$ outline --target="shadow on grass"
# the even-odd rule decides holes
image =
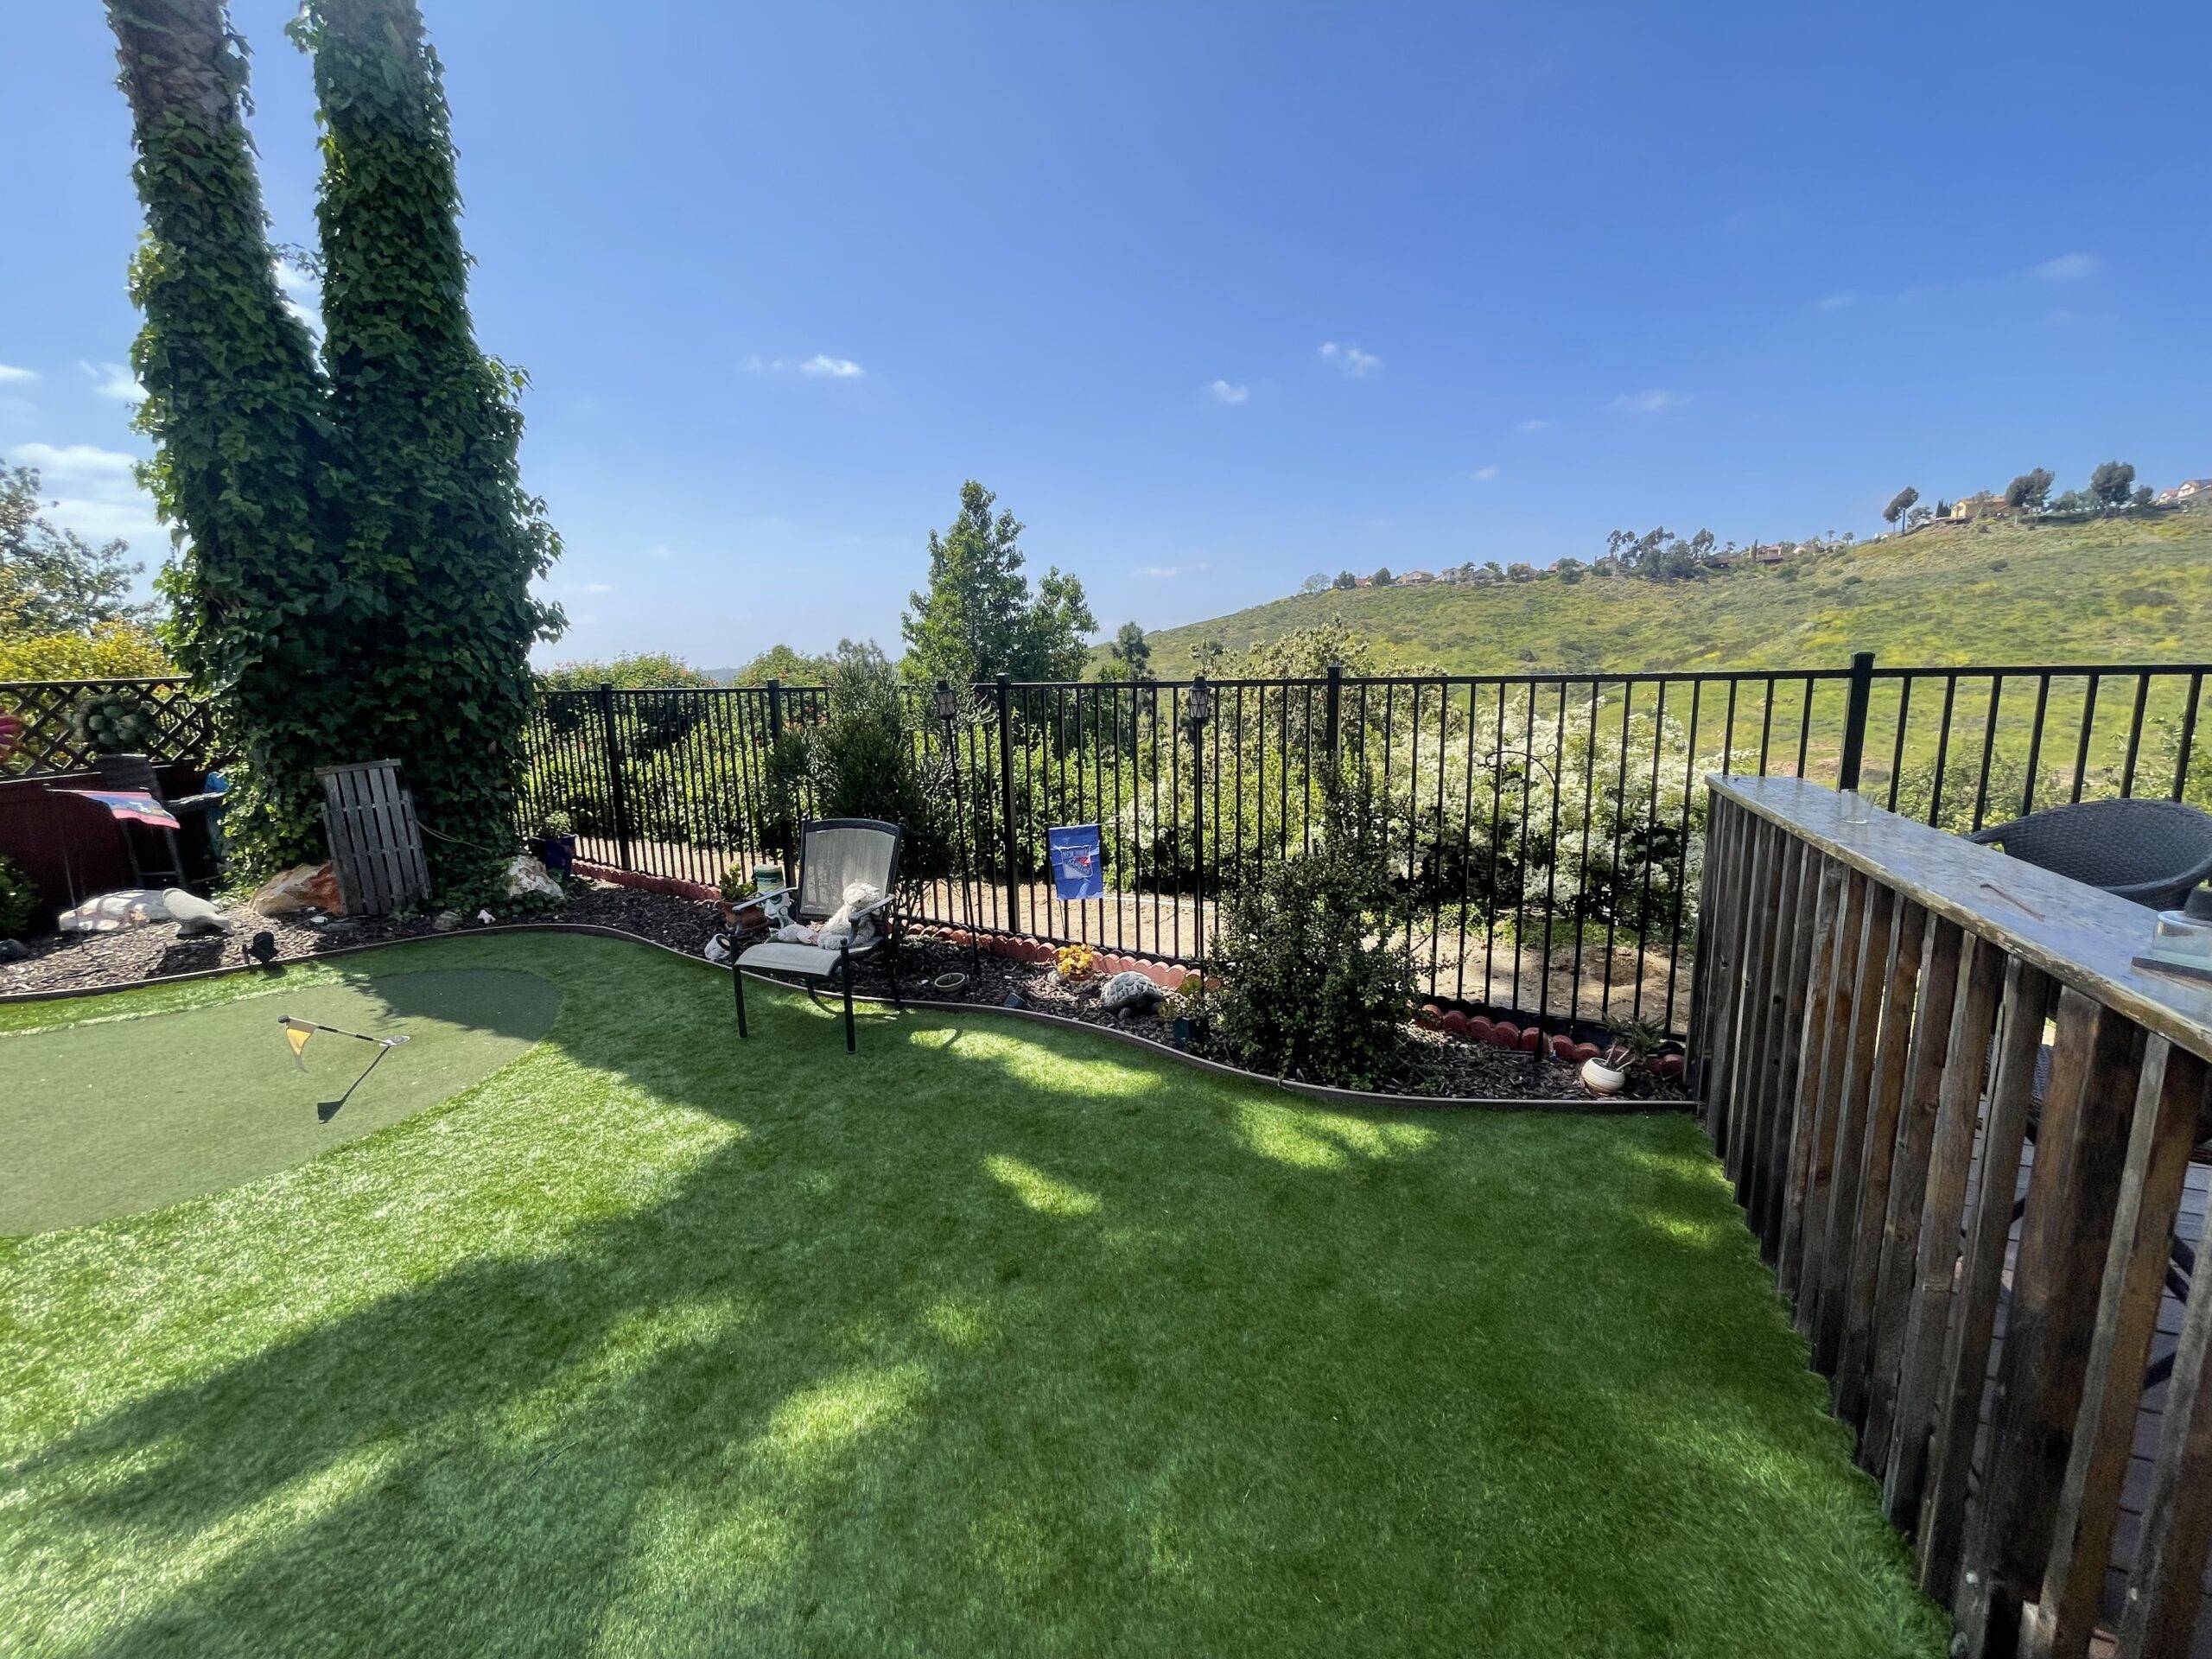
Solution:
[[[1451,1119],[1312,1108],[1083,1039],[874,1014],[854,1060],[803,1000],[762,995],[754,1041],[735,1045],[721,980],[617,946],[543,939],[516,955],[567,989],[563,1018],[522,1078],[539,1098],[539,1133],[669,1166],[648,1196],[621,1205],[556,1185],[535,1227],[449,1192],[450,1228],[481,1237],[435,1274],[143,1392],[7,1463],[18,1537],[42,1562],[31,1650],[99,1653],[532,1652],[1938,1652],[1935,1628],[1805,1387],[1802,1355],[1753,1273],[1700,1236],[1730,1212],[1682,1121]],[[391,1163],[441,1125],[416,1120],[339,1154]],[[706,1151],[675,1154],[669,1115],[724,1125]],[[274,1250],[315,1183],[266,1211]],[[343,1217],[376,1249],[373,1193]],[[457,1138],[489,1108],[466,1099],[448,1113]],[[1650,1224],[1679,1211],[1700,1237]]]

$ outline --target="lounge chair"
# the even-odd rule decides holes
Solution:
[[[772,940],[747,948],[732,965],[740,1038],[749,1037],[743,988],[747,969],[797,977],[819,1006],[819,988],[827,982],[841,987],[847,1052],[856,1051],[853,1005],[853,963],[882,950],[891,967],[893,999],[903,1007],[897,978],[896,943],[891,933],[903,831],[899,825],[868,819],[810,820],[802,826],[799,877],[788,915],[801,924],[820,925],[843,906],[847,888],[862,883],[882,896],[854,912],[855,936],[832,947]]]
[[[2126,798],[2086,802],[2045,810],[1976,832],[1967,838],[1982,844],[1999,844],[2007,855],[2153,909],[2178,908],[2192,888],[2212,875],[2212,815],[2180,802],[2154,798]]]

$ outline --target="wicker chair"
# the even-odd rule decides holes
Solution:
[[[2182,803],[2162,799],[2113,799],[2088,802],[2037,812],[2012,822],[1982,830],[1967,838],[1979,843],[1999,845],[2010,855],[2156,910],[2180,906],[2191,889],[2212,875],[2212,815]]]
[[[749,1036],[743,988],[747,969],[795,976],[819,1006],[819,988],[826,982],[841,985],[847,1051],[856,1050],[853,1002],[853,962],[882,950],[889,959],[893,999],[903,1007],[898,981],[897,944],[892,924],[903,833],[899,826],[878,821],[855,818],[812,820],[802,826],[799,878],[790,915],[801,923],[822,923],[842,906],[845,888],[858,882],[874,888],[882,896],[853,915],[855,924],[871,924],[874,931],[857,944],[847,940],[833,950],[812,944],[770,941],[747,948],[732,965],[740,1038]]]

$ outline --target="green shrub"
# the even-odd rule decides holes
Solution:
[[[20,938],[26,933],[39,897],[37,889],[20,868],[4,856],[0,856],[0,938]]]
[[[1224,982],[1215,1000],[1212,1039],[1220,1051],[1239,1064],[1287,1077],[1355,1089],[1406,1088],[1414,1067],[1406,1020],[1416,985],[1411,955],[1403,944],[1407,903],[1392,880],[1378,830],[1380,815],[1369,789],[1360,781],[1326,783],[1322,832],[1312,852],[1273,863],[1227,901],[1211,963]]]
[[[900,824],[906,831],[900,858],[901,881],[909,885],[944,874],[952,868],[950,827],[941,803],[950,791],[930,760],[897,669],[876,645],[841,641],[833,662],[826,714],[818,725],[788,728],[768,759],[771,810],[780,813],[793,797],[810,799],[811,817],[864,817]],[[806,788],[803,797],[796,787],[801,772]]]
[[[158,718],[149,702],[128,690],[87,694],[71,712],[71,731],[79,743],[101,754],[149,753],[158,736]]]

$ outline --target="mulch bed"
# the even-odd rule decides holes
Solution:
[[[210,969],[242,962],[242,943],[261,930],[271,933],[281,961],[299,960],[360,944],[428,936],[438,931],[430,918],[350,920],[312,912],[276,918],[235,907],[229,938],[180,938],[175,923],[156,923],[110,934],[48,936],[30,942],[29,959],[0,965],[0,995],[78,989]],[[1049,966],[981,953],[972,961],[968,946],[924,937],[908,942],[901,952],[901,984],[907,995],[997,1007],[1017,994],[1024,1007],[1091,1025],[1113,1027],[1167,1048],[1173,1046],[1173,1027],[1152,1013],[1108,1014],[1099,1007],[1098,982],[1070,987]],[[1475,1098],[1572,1099],[1583,1095],[1575,1065],[1553,1058],[1508,1051],[1441,1031],[1410,1026],[1416,1093]],[[721,927],[716,906],[682,897],[594,882],[544,919],[612,927],[696,956]],[[888,963],[880,956],[862,962],[855,988],[868,995],[888,995]],[[928,982],[950,972],[969,976],[958,990],[938,989]],[[1661,1084],[1656,1099],[1681,1100],[1678,1085]]]

